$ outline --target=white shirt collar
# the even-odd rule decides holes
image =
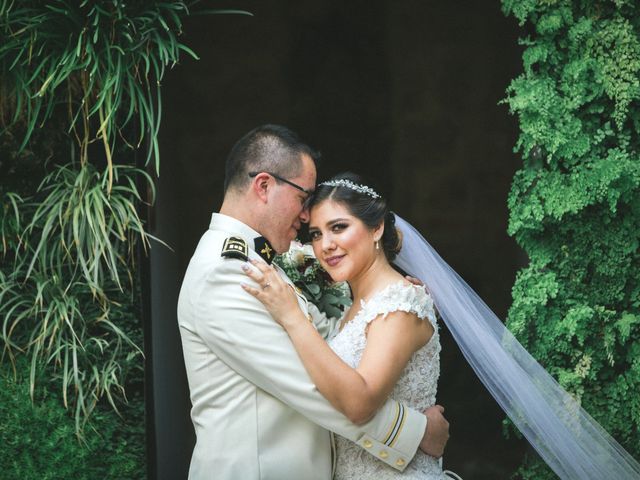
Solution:
[[[214,230],[220,230],[242,237],[253,250],[254,247],[254,239],[261,236],[261,234],[239,220],[230,216],[218,213],[213,213],[210,224],[209,229]]]

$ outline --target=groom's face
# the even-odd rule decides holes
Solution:
[[[274,190],[272,201],[269,235],[265,235],[271,243],[276,252],[281,253],[289,249],[291,241],[295,239],[302,223],[308,223],[308,210],[304,206],[307,194],[284,182],[279,182]],[[314,161],[308,156],[303,154],[301,173],[294,177],[285,178],[308,191],[315,190],[316,172]]]

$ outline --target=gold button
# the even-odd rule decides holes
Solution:
[[[382,459],[386,459],[388,456],[388,452],[385,450],[381,450],[379,454]]]
[[[400,467],[404,466],[405,464],[405,460],[401,458],[400,458],[396,461],[396,465]]]
[[[363,443],[364,447],[366,448],[370,448],[374,445],[373,444],[370,440],[365,440]]]

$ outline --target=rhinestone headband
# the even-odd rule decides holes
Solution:
[[[360,193],[365,194],[375,199],[380,198],[380,195],[374,190],[372,188],[365,185],[357,184],[347,179],[338,179],[336,180],[331,180],[320,183],[320,186],[324,186],[343,187],[351,189]]]

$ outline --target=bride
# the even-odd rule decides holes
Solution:
[[[263,288],[258,289],[243,284],[244,289],[261,301],[290,337],[307,371],[320,392],[340,411],[356,423],[368,420],[390,395],[419,411],[435,404],[439,366],[440,345],[434,303],[470,364],[493,396],[550,467],[563,479],[640,479],[640,467],[528,354],[489,309],[411,226],[390,212],[383,198],[354,175],[344,174],[320,184],[311,200],[309,233],[316,258],[334,281],[348,281],[353,297],[352,307],[344,313],[328,343],[323,340],[299,308],[295,296],[273,267],[254,262],[255,269],[245,268],[245,272]],[[456,474],[442,470],[441,460],[419,452],[401,474],[343,438],[336,437],[337,455],[336,479],[378,479],[393,478],[430,480],[445,479]],[[393,261],[405,271],[421,279],[429,289],[408,282],[392,265]],[[387,440],[392,445],[394,432],[390,431]]]

